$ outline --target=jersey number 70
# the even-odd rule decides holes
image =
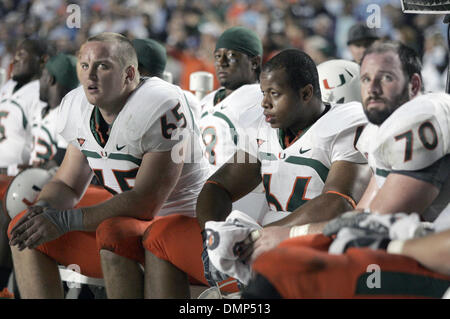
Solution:
[[[438,136],[436,131],[432,123],[428,121],[426,121],[419,126],[417,133],[421,142],[426,149],[431,150],[435,149],[438,144]],[[402,139],[405,139],[405,145],[404,162],[411,161],[413,154],[413,150],[414,136],[413,138],[414,130],[409,130],[405,132],[394,137],[396,142]],[[431,133],[431,141],[428,140],[426,133],[427,131]]]

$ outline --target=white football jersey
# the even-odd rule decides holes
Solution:
[[[250,84],[241,86],[220,102],[214,105],[214,97],[217,91],[211,93],[204,97],[201,102],[204,111],[200,120],[199,124],[206,150],[206,154],[210,163],[215,171],[229,159],[236,151],[240,136],[245,128],[239,124],[243,121],[242,116],[251,112],[254,121],[262,115],[263,111],[261,105],[263,97],[259,84]]]
[[[182,93],[181,89],[158,78],[154,77],[142,81],[140,85],[129,98],[125,105],[116,118],[111,128],[108,140],[104,147],[98,143],[90,126],[95,107],[89,103],[86,98],[82,87],[77,88],[67,94],[64,98],[59,109],[58,124],[58,130],[67,142],[77,147],[85,156],[100,182],[107,189],[114,193],[119,193],[133,188],[135,179],[143,157],[147,152],[160,152],[176,150],[179,141],[174,137],[181,127],[191,132],[197,130],[196,138],[192,139],[192,151],[196,159],[190,162],[185,162],[180,178],[172,192],[157,215],[163,215],[174,213],[179,213],[194,216],[197,197],[209,173],[209,167],[202,153],[202,147],[199,133]]]
[[[56,153],[58,148],[66,148],[67,144],[63,138],[57,133],[57,120],[59,106],[52,109],[49,109],[47,113],[43,115],[43,110],[37,109],[36,110],[31,122],[31,128],[33,143],[29,164],[32,164],[36,162],[46,162],[52,159]]]
[[[201,115],[201,111],[200,102],[198,98],[191,92],[187,90],[183,90],[183,92],[186,98],[188,104],[193,114],[195,121],[199,122]]]
[[[345,104],[339,104],[331,105],[328,111],[317,120],[313,125],[306,129],[300,137],[287,147],[285,148],[281,129],[274,129],[266,122],[264,117],[260,117],[258,125],[255,130],[248,129],[250,143],[248,147],[239,146],[258,159],[261,163],[261,173],[267,201],[271,209],[282,217],[287,216],[281,212],[292,212],[305,203],[321,194],[331,166],[335,161],[345,161],[357,163],[366,163],[365,159],[355,147],[355,139],[359,132],[367,123],[361,104],[357,102],[352,102]]]
[[[443,93],[432,93],[419,96],[404,104],[391,114],[379,127],[372,124],[367,125],[357,143],[357,147],[368,159],[369,164],[375,176],[378,188],[382,187],[387,177],[391,171],[413,171],[420,170],[429,166],[449,153],[450,149],[450,95]],[[423,215],[428,220],[432,220],[447,206],[450,193],[450,186],[448,180],[443,186],[439,195]]]
[[[26,84],[13,93],[13,88],[15,85],[15,81],[9,81],[5,84],[5,88],[0,93],[1,98],[0,103],[0,167],[10,167],[28,163],[32,146],[31,127],[30,122],[35,109],[41,109],[45,104],[39,100],[39,81],[35,80]],[[9,168],[7,173],[10,174]]]
[[[9,79],[0,89],[0,100],[11,97],[14,92],[13,92],[17,82],[11,79]]]

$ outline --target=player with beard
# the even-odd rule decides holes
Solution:
[[[415,298],[440,298],[450,284],[449,213],[450,123],[450,95],[443,93],[423,94],[420,59],[413,50],[398,42],[380,42],[369,47],[362,58],[360,77],[364,111],[370,122],[363,131],[356,146],[367,158],[373,173],[371,180],[355,212],[349,213],[328,223],[324,229],[324,235],[310,235],[293,238],[283,242],[274,249],[258,257],[251,267],[257,274],[243,295],[248,298],[261,297],[305,298]],[[378,289],[368,285],[368,266],[374,264],[379,267],[382,284]],[[421,220],[433,221],[431,225],[423,224]]]

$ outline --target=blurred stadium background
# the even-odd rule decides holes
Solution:
[[[87,37],[105,31],[119,32],[131,38],[151,37],[165,44],[169,57],[167,71],[172,73],[174,83],[188,90],[191,72],[203,70],[214,74],[213,53],[216,38],[227,28],[234,25],[243,25],[256,31],[263,40],[265,61],[283,48],[293,47],[304,50],[313,57],[317,64],[333,58],[351,59],[347,46],[347,32],[355,22],[366,21],[373,13],[368,6],[376,4],[380,10],[380,27],[376,29],[380,36],[402,41],[417,50],[423,59],[425,89],[432,91],[444,91],[447,73],[447,26],[443,22],[444,15],[406,14],[401,11],[401,0],[213,0],[26,0],[1,0],[0,5],[0,67],[4,68],[8,77],[13,53],[16,43],[26,36],[43,37],[53,42],[59,51],[73,54]],[[66,7],[71,4],[77,4],[81,10],[80,28],[69,28],[66,22],[69,14]]]

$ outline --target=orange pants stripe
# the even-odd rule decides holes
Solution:
[[[332,255],[327,252],[332,239],[323,235],[308,235],[283,241],[277,248],[267,252],[258,257],[252,266],[253,270],[263,276],[273,285],[283,298],[434,298],[440,298],[450,285],[450,276],[441,275],[426,269],[413,259],[402,256],[389,254],[382,250],[372,250],[368,248],[350,248],[344,254]],[[372,267],[380,267],[378,287],[376,275]]]

